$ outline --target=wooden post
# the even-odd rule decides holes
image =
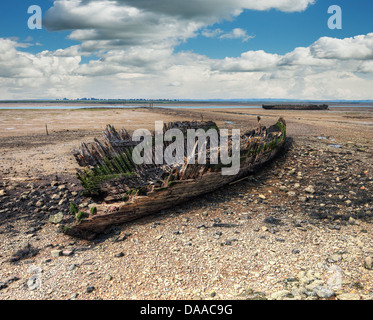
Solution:
[[[47,126],[47,124],[45,124],[46,133],[47,137],[49,134]]]

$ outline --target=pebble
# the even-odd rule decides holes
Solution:
[[[361,298],[359,294],[351,293],[343,293],[337,296],[338,301],[339,300],[360,300]]]
[[[305,192],[310,194],[314,194],[315,192],[315,191],[313,186],[309,186],[303,190],[305,191]]]
[[[70,271],[72,271],[77,268],[77,265],[75,264],[73,264],[69,266],[68,269]]]
[[[328,299],[335,295],[334,293],[335,292],[330,289],[324,286],[316,286],[313,290],[319,298]]]
[[[62,253],[63,256],[72,256],[74,252],[73,250],[63,250]]]
[[[282,290],[271,294],[271,299],[276,300],[281,300],[286,297],[291,298],[289,297],[293,297],[292,293],[288,290]]]
[[[211,297],[215,297],[216,296],[216,292],[214,291],[210,291],[209,296]]]
[[[43,202],[44,201],[40,200],[36,202],[35,205],[37,207],[42,207],[43,206]]]
[[[55,224],[57,224],[61,223],[64,217],[64,214],[61,212],[58,213],[54,215],[50,215],[49,218],[49,222]]]
[[[78,293],[74,293],[69,299],[71,300],[75,300],[78,296]]]
[[[52,250],[51,253],[52,258],[53,257],[57,257],[61,256],[62,252],[62,250]]]
[[[342,261],[342,256],[338,254],[334,254],[332,255],[328,257],[327,257],[326,261],[330,263],[334,263]]]
[[[88,286],[86,290],[87,293],[90,293],[94,291],[95,289],[95,287],[93,286]]]
[[[27,285],[28,289],[32,291],[37,289],[40,288],[41,282],[40,275],[36,274],[33,274],[27,281]]]
[[[115,257],[120,258],[118,257],[123,257],[124,255],[124,253],[122,252],[115,254]]]
[[[373,268],[373,258],[371,257],[366,257],[364,261],[364,268],[370,270],[372,270]]]

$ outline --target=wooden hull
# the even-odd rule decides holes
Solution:
[[[124,202],[119,202],[112,204],[103,204],[96,207],[97,211],[95,215],[90,215],[82,220],[71,223],[64,226],[64,233],[81,238],[88,238],[95,234],[103,232],[108,226],[117,225],[149,215],[174,206],[188,200],[213,191],[235,181],[241,179],[275,157],[285,142],[286,129],[284,129],[281,136],[277,136],[279,143],[273,147],[263,150],[259,153],[253,153],[241,160],[240,171],[235,175],[222,175],[221,170],[207,172],[193,179],[181,180],[174,181],[171,185],[166,188],[155,188],[144,196],[135,196]]]

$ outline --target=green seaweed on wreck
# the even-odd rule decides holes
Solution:
[[[148,190],[147,186],[142,186],[144,187],[140,187],[128,190],[124,195],[122,198],[122,201],[126,202],[127,201],[130,199],[130,196],[137,196],[146,195],[148,191]]]
[[[122,153],[118,153],[115,157],[109,158],[103,158],[101,163],[95,167],[86,169],[77,173],[77,178],[81,181],[82,185],[85,189],[85,194],[92,196],[97,196],[101,194],[101,186],[104,182],[109,180],[122,178],[128,176],[134,175],[135,166],[130,155],[130,150],[126,150]]]
[[[78,212],[79,210],[78,205],[73,202],[70,202],[70,213],[75,216]]]
[[[79,222],[83,219],[88,217],[87,213],[80,211],[79,211],[75,217],[77,222]]]

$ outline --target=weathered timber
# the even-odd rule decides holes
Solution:
[[[283,146],[286,136],[286,123],[281,117],[277,123],[267,129],[260,125],[258,129],[241,135],[240,146],[240,168],[238,173],[234,175],[222,175],[221,169],[223,165],[210,163],[208,151],[206,164],[192,164],[158,165],[154,164],[145,166],[133,164],[131,153],[134,147],[125,144],[130,141],[130,137],[125,130],[118,132],[111,126],[107,127],[104,135],[105,139],[103,143],[95,140],[93,144],[83,144],[75,152],[76,161],[86,168],[78,173],[78,177],[89,192],[96,192],[104,196],[106,201],[98,205],[92,214],[81,215],[81,219],[66,219],[63,223],[63,229],[65,233],[73,236],[85,238],[104,231],[108,226],[120,224],[149,215],[174,206],[203,194],[211,192],[223,186],[239,180],[246,176],[273,158]],[[218,128],[214,122],[177,122],[166,125],[164,129],[175,128],[180,128],[184,131],[190,128]],[[196,145],[192,152],[197,152]]]

